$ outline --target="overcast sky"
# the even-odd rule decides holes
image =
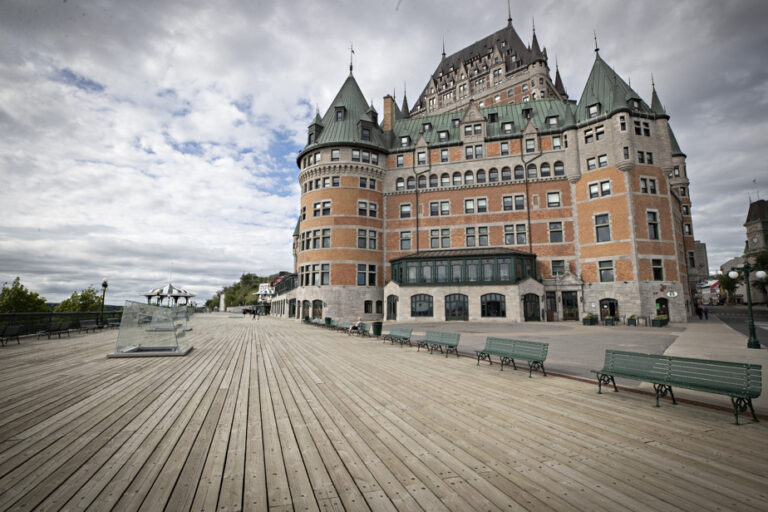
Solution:
[[[397,0],[211,2],[206,0],[162,1],[1,0],[0,5],[0,283],[20,275],[22,283],[54,302],[108,277],[107,303],[119,304],[171,279],[204,300],[245,272],[263,274],[292,269],[291,240],[300,201],[295,158],[317,105],[323,113],[348,74],[350,42],[355,48],[355,78],[380,113],[383,95],[395,92],[399,104],[405,82],[412,105],[440,59],[442,37],[449,55],[506,25],[506,0],[462,2]],[[578,100],[594,59],[593,28],[597,33],[601,56],[650,103],[651,73],[681,147],[688,156],[695,236],[708,245],[710,269],[743,252],[748,196],[768,198],[768,29],[768,1],[512,1],[512,18],[522,41],[530,42],[534,17],[538,41],[547,48],[553,73],[556,55],[568,95]]]

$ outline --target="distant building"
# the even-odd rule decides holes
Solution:
[[[541,49],[534,30],[530,45],[524,44],[509,20],[504,28],[451,55],[444,53],[412,109],[404,97],[400,108],[391,95],[384,96],[382,120],[350,74],[322,117],[319,111],[308,128],[307,143],[297,158],[301,191],[300,216],[294,235],[295,279],[277,288],[273,311],[278,316],[405,321],[494,320],[504,321],[577,320],[589,313],[610,316],[668,314],[673,321],[686,321],[693,309],[689,266],[707,268],[696,255],[686,163],[654,85],[649,104],[603,60],[598,51],[579,101],[569,99],[557,68],[552,81],[546,49]]]
[[[745,224],[747,238],[745,248],[745,254],[749,255],[753,255],[762,250],[768,248],[768,201],[764,200],[758,200],[750,204]]]

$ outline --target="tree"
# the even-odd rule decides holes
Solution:
[[[101,310],[102,299],[93,287],[89,286],[88,288],[83,290],[79,293],[76,291],[67,299],[57,305],[54,311],[59,312],[97,312]]]
[[[17,276],[10,287],[8,283],[4,283],[0,292],[0,313],[23,312],[49,312],[50,308],[46,304],[46,299],[38,294],[29,290],[20,283],[20,278]]]
[[[732,304],[734,300],[734,294],[737,286],[742,282],[743,278],[740,274],[736,279],[730,277],[726,272],[717,276],[719,287],[722,292],[726,293],[726,303]]]

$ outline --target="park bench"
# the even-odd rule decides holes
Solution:
[[[49,327],[42,330],[38,332],[38,340],[42,335],[46,335],[50,339],[55,333],[60,339],[62,334],[67,334],[67,336],[70,336],[70,328],[71,324],[67,322],[61,322],[57,323],[51,323]]]
[[[21,326],[17,325],[5,325],[0,331],[0,341],[4,347],[9,340],[16,339],[18,345],[20,343],[20,339],[19,335],[21,330]]]
[[[311,324],[315,326],[325,326],[325,324],[323,320],[318,318],[315,318],[311,320]]]
[[[422,339],[417,342],[417,346],[419,351],[422,346],[428,349],[430,353],[437,349],[441,350],[441,353],[445,352],[446,358],[450,352],[454,352],[458,358],[458,345],[460,337],[460,333],[453,333],[434,331],[427,331],[423,339]]]
[[[674,404],[677,403],[672,390],[673,386],[729,396],[732,401],[736,425],[738,422],[738,412],[746,412],[747,408],[751,411],[754,421],[758,421],[752,403],[752,398],[756,398],[760,395],[762,386],[761,365],[648,354],[610,350],[606,350],[604,366],[601,370],[591,370],[597,376],[600,394],[603,384],[613,384],[614,391],[618,392],[614,377],[618,377],[649,382],[653,384],[656,395],[656,406],[659,407],[659,397],[665,397],[669,394]]]
[[[365,323],[362,323],[359,329],[355,329],[351,331],[349,331],[349,334],[353,335],[364,336],[370,336],[370,325]]]
[[[342,322],[337,326],[337,330],[341,331],[348,332],[350,327],[352,324],[352,322],[347,321],[343,322]]]
[[[494,337],[487,337],[485,347],[479,351],[475,351],[477,356],[478,366],[481,360],[488,360],[492,366],[492,361],[491,356],[499,356],[502,371],[504,364],[511,363],[516,371],[516,366],[515,359],[527,361],[529,369],[529,379],[534,369],[540,369],[546,377],[544,365],[547,356],[548,348],[548,343],[543,343],[530,341],[509,339]]]
[[[385,343],[388,339],[392,345],[392,343],[396,342],[400,343],[401,348],[406,342],[410,347],[411,343],[412,328],[409,328],[393,326],[390,329],[389,333],[383,336],[383,338]]]
[[[107,321],[107,326],[110,328],[119,328],[121,324],[121,319],[115,318],[109,318]]]
[[[87,333],[91,330],[95,332],[99,327],[96,320],[80,320],[79,325],[79,333],[84,331]]]
[[[338,327],[338,320],[334,319],[331,319],[329,324],[328,325],[329,328],[332,329],[337,329]]]

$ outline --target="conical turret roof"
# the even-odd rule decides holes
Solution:
[[[660,116],[667,116],[666,112],[659,98],[654,84],[652,91],[652,95],[651,110],[656,114]]]
[[[576,116],[578,121],[582,122],[588,119],[588,108],[596,104],[600,104],[600,115],[610,115],[619,110],[633,110],[645,113],[652,113],[651,109],[641,98],[596,52],[595,60],[588,79],[579,101]],[[636,100],[637,106],[633,105]]]

